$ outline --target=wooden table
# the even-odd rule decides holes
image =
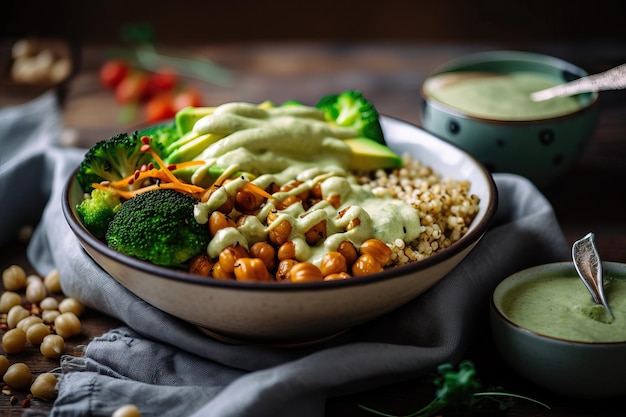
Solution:
[[[466,44],[374,43],[361,44],[295,43],[255,44],[229,44],[187,48],[184,53],[207,57],[233,72],[235,82],[231,86],[221,87],[193,80],[186,81],[202,90],[207,105],[239,100],[258,102],[268,99],[278,103],[291,98],[312,104],[323,94],[352,88],[361,90],[373,101],[381,112],[419,125],[419,87],[428,72],[445,61],[468,53],[492,49],[516,49],[551,54],[568,60],[594,73],[626,62],[626,44]],[[601,114],[598,128],[590,145],[571,173],[552,186],[544,190],[570,243],[593,230],[598,248],[603,260],[626,262],[626,162],[626,92],[604,92],[600,100]],[[126,124],[118,122],[119,111],[110,92],[105,91],[98,85],[97,70],[105,58],[106,48],[84,44],[81,49],[80,71],[70,84],[64,103],[64,117],[68,135],[75,135],[80,145],[87,146],[121,131],[127,131],[142,120]],[[478,342],[466,355],[474,361],[485,386],[500,385],[510,391],[531,396],[547,403],[553,408],[549,411],[521,402],[507,412],[506,416],[579,416],[620,415],[625,398],[607,402],[579,401],[557,397],[522,380],[507,367],[497,353],[489,335],[477,335]],[[427,403],[434,393],[430,380],[419,379],[350,396],[328,400],[327,416],[370,416],[355,406],[362,402],[390,413],[407,414]],[[88,311],[83,318],[83,331],[80,337],[71,341],[68,353],[78,353],[75,348],[120,323],[95,311]],[[59,363],[44,358],[32,347],[10,359],[27,362],[35,374],[54,368]],[[0,269],[16,262],[27,267],[24,244],[15,243],[0,251]],[[32,91],[7,90],[0,87],[0,105],[18,104],[34,96]],[[21,415],[20,405],[11,405],[0,398],[0,415]],[[32,407],[49,409],[50,405],[36,400]]]

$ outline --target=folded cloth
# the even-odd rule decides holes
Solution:
[[[58,138],[41,132],[49,117],[60,117],[54,110],[41,112],[41,107],[53,106],[45,96],[38,101],[25,106],[14,113],[36,112],[42,120],[13,133],[24,137],[24,148],[17,146],[15,154],[25,155],[2,172],[1,184],[13,184],[18,178],[21,189],[35,190],[45,208],[28,248],[29,259],[39,273],[45,274],[55,267],[60,271],[62,288],[66,295],[78,298],[88,306],[123,321],[125,325],[94,339],[85,347],[83,357],[62,357],[57,398],[49,416],[110,416],[119,406],[130,403],[137,405],[143,416],[181,417],[186,416],[323,416],[326,398],[351,393],[426,374],[442,362],[457,362],[477,336],[488,330],[488,297],[497,283],[511,273],[536,264],[568,259],[569,248],[549,202],[526,178],[508,174],[494,174],[500,201],[493,225],[481,241],[461,263],[433,288],[394,312],[353,329],[335,339],[319,345],[289,349],[261,346],[227,345],[209,337],[192,326],[155,308],[133,295],[97,266],[83,250],[63,219],[60,198],[63,186],[86,150],[57,147]],[[22,206],[5,195],[1,187],[3,217],[18,221]],[[20,161],[33,161],[40,161],[42,169],[37,176],[21,176]],[[0,114],[4,124],[10,118]]]

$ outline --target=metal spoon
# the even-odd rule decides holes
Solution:
[[[591,294],[595,303],[603,305],[609,314],[614,317],[610,309],[604,293],[603,282],[603,273],[602,264],[594,242],[594,233],[588,233],[585,237],[575,242],[572,247],[572,256],[574,265],[578,274]]]
[[[569,96],[582,93],[590,92],[594,92],[606,90],[617,90],[626,88],[626,63],[619,66],[608,70],[604,72],[580,78],[576,80],[550,88],[531,93],[531,99],[534,101],[542,101],[557,97]]]

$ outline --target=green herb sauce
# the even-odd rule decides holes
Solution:
[[[514,323],[538,333],[559,338],[584,342],[615,342],[626,341],[626,279],[605,279],[605,294],[614,316],[613,320],[604,307],[594,303],[588,291],[581,280],[575,276],[550,276],[537,278],[511,288],[501,300],[502,312]]]
[[[425,91],[436,100],[455,108],[471,116],[496,120],[533,120],[549,118],[567,114],[582,108],[579,102],[575,97],[561,97],[539,102],[532,101],[530,97],[531,93],[558,85],[561,81],[546,74],[530,72],[495,73],[481,72],[454,72],[433,76],[425,82]]]
[[[205,186],[210,167],[222,167],[246,173],[213,193],[208,202],[197,204],[195,212],[196,221],[206,223],[211,213],[226,201],[226,193],[232,195],[248,181],[264,189],[271,184],[283,185],[295,180],[302,181],[301,185],[289,191],[276,194],[277,200],[268,200],[258,214],[247,217],[242,227],[221,229],[209,244],[208,255],[216,257],[222,249],[236,242],[246,248],[259,241],[266,240],[270,229],[284,220],[293,226],[289,239],[295,243],[297,260],[318,264],[325,253],[336,250],[342,241],[348,240],[358,247],[367,239],[376,238],[386,242],[392,242],[399,238],[409,242],[416,239],[422,231],[418,211],[410,205],[389,195],[374,194],[371,190],[357,184],[346,167],[352,151],[342,139],[356,137],[356,131],[327,123],[322,113],[316,109],[304,106],[270,108],[264,109],[245,103],[230,103],[216,108],[214,113],[196,122],[194,130],[203,134],[227,135],[208,147],[200,157],[207,163],[191,175],[191,182]],[[320,186],[323,200],[305,211],[302,204],[296,203],[279,212],[279,217],[269,226],[265,226],[265,218],[278,204],[280,200],[290,195],[298,195],[304,190],[312,190],[316,185]],[[327,238],[317,245],[308,246],[304,233],[321,221],[326,221]],[[339,196],[341,204],[336,208],[328,202],[334,196]],[[357,227],[347,227],[357,217]]]

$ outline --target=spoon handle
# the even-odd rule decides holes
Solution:
[[[575,242],[572,247],[572,257],[574,265],[580,277],[591,294],[595,303],[603,305],[611,316],[613,316],[605,297],[603,285],[603,273],[602,264],[594,242],[594,233],[588,233],[585,237]]]
[[[595,92],[605,90],[617,90],[626,88],[626,63],[619,66],[600,73],[580,78],[571,82],[535,92],[531,94],[532,101],[542,101],[557,97],[568,96],[588,92]]]

